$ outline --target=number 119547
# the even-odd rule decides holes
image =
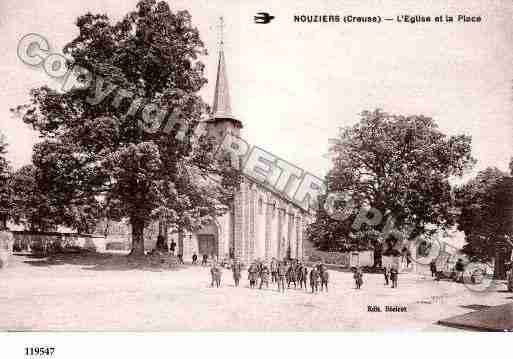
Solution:
[[[25,356],[52,356],[55,350],[55,347],[48,347],[42,346],[40,347],[25,347]]]

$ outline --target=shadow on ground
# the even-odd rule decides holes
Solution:
[[[64,265],[69,265],[84,266],[83,270],[106,271],[141,270],[158,272],[163,271],[177,270],[183,267],[177,264],[176,257],[169,255],[146,255],[142,257],[132,257],[124,254],[98,253],[85,251],[80,253],[61,253],[48,255],[34,254],[26,254],[20,255],[26,258],[23,262],[32,266],[41,267]]]

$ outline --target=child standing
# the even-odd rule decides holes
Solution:
[[[269,286],[269,279],[270,271],[268,266],[266,265],[268,264],[262,264],[262,266],[260,272],[260,284],[259,289],[263,289],[262,288],[265,282],[266,288],[270,287]]]
[[[397,288],[398,276],[398,270],[397,266],[393,266],[390,271],[390,278],[392,282],[392,288]]]
[[[214,285],[218,288],[220,287],[221,277],[221,270],[219,266],[214,262],[211,268],[211,273],[212,283],[212,287],[214,287]]]
[[[363,283],[363,272],[361,268],[357,266],[354,275],[355,282],[356,286],[356,289],[361,289],[361,287]]]

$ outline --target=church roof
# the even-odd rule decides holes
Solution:
[[[238,127],[242,127],[242,123],[233,116],[232,111],[228,80],[224,55],[224,51],[222,45],[220,46],[219,57],[215,89],[212,110],[212,115],[208,122],[216,122],[222,120],[232,120]]]

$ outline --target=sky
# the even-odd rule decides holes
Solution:
[[[415,1],[281,1],[190,0],[169,2],[173,10],[188,9],[210,54],[203,59],[209,82],[202,91],[205,101],[212,103],[218,47],[218,18],[223,15],[225,24],[224,39],[227,68],[234,113],[244,123],[243,138],[320,177],[329,169],[328,139],[336,136],[339,128],[357,123],[360,111],[378,108],[397,114],[421,114],[435,118],[443,132],[451,135],[463,133],[473,136],[473,156],[478,160],[474,173],[491,165],[506,171],[509,159],[513,154],[513,94],[512,90],[513,38],[513,3],[509,1],[447,1],[433,1],[423,5]],[[76,36],[75,18],[88,11],[107,14],[115,21],[135,7],[137,0],[47,0],[43,2],[23,0],[0,0],[0,67],[2,95],[0,99],[0,129],[9,143],[8,157],[15,168],[30,162],[32,145],[37,141],[37,134],[10,113],[9,108],[27,102],[29,90],[52,82],[42,69],[29,67],[17,59],[16,50],[19,41],[26,33],[38,33],[48,39],[54,52],[59,52],[65,44]],[[482,17],[481,23],[399,23],[395,21],[378,24],[312,23],[293,23],[294,15],[338,14],[342,15],[395,17],[403,14],[428,16],[465,14]],[[269,25],[253,24],[253,16],[260,11],[265,11],[276,17]]]

